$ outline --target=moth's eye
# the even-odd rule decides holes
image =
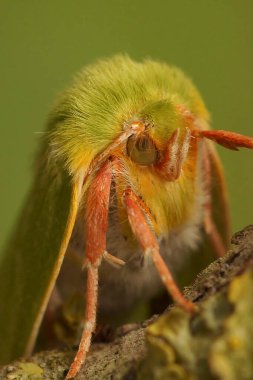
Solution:
[[[130,158],[135,162],[138,164],[143,165],[149,165],[154,163],[158,160],[159,156],[158,150],[152,140],[147,136],[141,136],[136,138],[136,136],[132,136],[128,139],[127,144],[127,153]]]

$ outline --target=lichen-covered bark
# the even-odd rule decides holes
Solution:
[[[186,289],[186,296],[199,304],[199,312],[192,316],[177,307],[171,307],[160,317],[148,321],[123,335],[122,331],[112,343],[93,345],[84,367],[76,380],[94,380],[147,380],[187,380],[253,380],[253,296],[253,226],[249,226],[233,237],[232,242],[234,246],[225,257],[216,261],[199,274],[192,287]],[[35,355],[28,361],[16,362],[8,366],[3,367],[0,373],[0,380],[63,380],[74,354],[73,352],[60,352],[50,351]]]
[[[253,380],[253,299],[252,295],[253,289],[253,225],[234,236],[232,242],[236,245],[225,257],[213,263],[198,276],[192,287],[187,290],[187,295],[199,303],[199,312],[192,316],[178,307],[174,307],[162,316],[153,324],[147,328],[147,355],[140,368],[138,380],[220,380]]]
[[[253,313],[253,302],[252,298],[253,282],[253,271],[252,269],[232,280],[228,287],[222,291],[212,296],[201,304],[199,312],[192,317],[179,308],[174,308],[149,327],[147,332],[148,350],[147,357],[142,364],[139,380],[175,380],[203,380],[253,380],[253,325],[252,321]]]

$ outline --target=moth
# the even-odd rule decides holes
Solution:
[[[58,99],[50,114],[36,159],[34,181],[30,192],[0,264],[0,294],[1,304],[0,327],[0,357],[2,363],[31,354],[39,329],[63,262],[68,268],[68,257],[78,257],[75,275],[65,283],[70,283],[86,272],[86,300],[85,321],[79,348],[66,378],[73,379],[86,359],[95,327],[97,309],[110,314],[118,308],[129,308],[141,298],[149,299],[157,293],[163,283],[175,302],[189,312],[194,313],[198,307],[184,297],[173,278],[171,267],[175,258],[180,258],[187,249],[195,250],[206,232],[217,257],[223,255],[228,245],[229,229],[228,209],[223,171],[213,143],[235,151],[241,147],[253,149],[253,138],[222,130],[211,130],[209,126],[209,114],[197,90],[189,79],[177,68],[151,60],[136,62],[122,54],[109,59],[100,61],[83,69],[75,78],[73,83]]]

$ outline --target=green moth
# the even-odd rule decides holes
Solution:
[[[203,238],[203,230],[208,235],[215,254],[219,256],[225,253],[229,236],[229,222],[227,200],[222,168],[214,147],[213,141],[227,148],[236,150],[240,147],[253,148],[253,138],[226,131],[213,131],[209,129],[209,116],[201,97],[192,83],[179,69],[151,60],[136,62],[125,56],[119,55],[84,68],[76,77],[71,87],[60,96],[50,115],[36,160],[34,180],[32,187],[0,264],[0,297],[1,301],[0,326],[0,359],[3,364],[22,356],[29,356],[33,349],[40,326],[61,268],[68,268],[64,282],[67,288],[78,279],[82,287],[86,273],[86,310],[82,336],[77,354],[70,368],[67,379],[74,378],[84,361],[95,326],[97,308],[102,313],[114,313],[118,308],[127,310],[141,299],[150,299],[159,291],[163,282],[175,302],[193,314],[198,307],[184,298],[173,278],[170,268],[188,249],[195,250]],[[59,290],[55,290],[60,298],[64,291],[59,283]]]

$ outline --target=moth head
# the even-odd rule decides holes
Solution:
[[[132,126],[142,127],[141,132],[132,134],[128,139],[126,143],[126,154],[135,164],[152,168],[156,171],[158,175],[170,181],[176,180],[180,175],[182,167],[190,156],[188,155],[191,145],[191,133],[189,127],[185,124],[185,119],[181,117],[181,109],[178,113],[176,110],[172,114],[171,107],[159,121],[158,118],[151,118],[151,112],[148,116],[134,120],[128,124],[128,128]],[[161,102],[159,105],[159,110],[161,111]],[[168,102],[162,104],[163,105],[168,105]]]

